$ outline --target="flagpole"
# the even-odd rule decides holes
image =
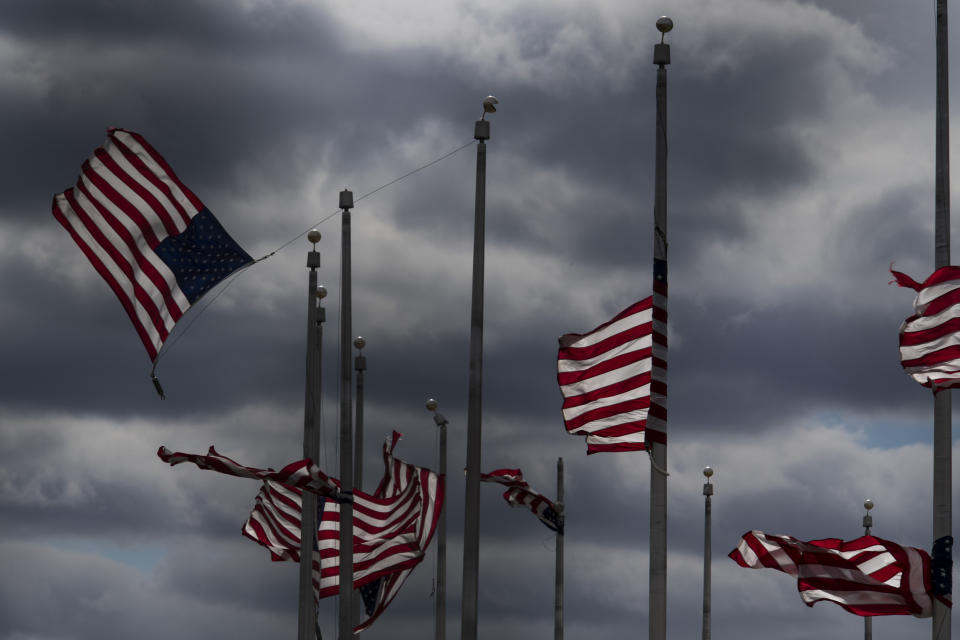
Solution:
[[[353,341],[353,345],[357,350],[357,354],[354,360],[354,368],[356,372],[356,404],[354,420],[354,488],[362,490],[363,476],[363,414],[364,372],[366,368],[366,359],[362,351],[366,344],[365,337],[357,336]]]
[[[340,504],[339,541],[340,546],[339,565],[339,640],[351,640],[353,633],[353,610],[352,606],[353,586],[353,516],[352,507],[353,473],[352,466],[353,462],[352,437],[350,345],[351,339],[351,262],[350,211],[353,207],[353,193],[345,189],[339,193],[339,205],[342,211],[341,274],[340,333],[340,467],[341,492],[344,497]]]
[[[939,268],[950,265],[949,143],[949,109],[947,0],[936,0],[936,67],[935,222],[935,267]],[[952,534],[952,433],[951,417],[952,401],[949,389],[934,393],[933,482],[933,539],[937,541]],[[934,597],[933,607],[932,640],[948,640],[951,636],[951,609]]]
[[[711,634],[711,566],[712,552],[711,529],[711,519],[713,487],[710,480],[714,472],[711,467],[707,466],[703,470],[706,481],[703,487],[703,494],[705,498],[704,509],[704,542],[703,599],[702,640],[710,640]]]
[[[555,631],[554,636],[555,640],[563,640],[563,610],[564,542],[565,520],[564,497],[564,466],[562,456],[557,459],[557,497],[555,505],[558,517],[559,528],[556,535],[555,584]]]
[[[484,114],[475,124],[475,138],[478,142],[477,147],[473,267],[469,375],[465,499],[465,521],[463,539],[462,611],[461,628],[461,640],[476,640],[478,628],[477,605],[478,601],[479,529],[479,483],[481,460],[482,359],[483,341],[484,285],[485,217],[486,165],[486,142],[490,137],[490,122],[485,120],[485,115],[496,111],[497,98],[489,96],[483,100]]]
[[[303,450],[303,457],[311,459],[315,464],[319,462],[320,444],[319,431],[316,426],[321,390],[321,368],[322,324],[325,320],[325,311],[320,303],[326,295],[326,288],[317,286],[317,270],[320,266],[320,255],[315,246],[321,238],[320,232],[314,228],[306,236],[313,246],[307,257],[307,266],[309,270],[307,326],[306,371]],[[318,509],[317,494],[303,490],[301,500],[300,568],[299,579],[298,640],[315,640],[319,635],[317,624],[317,609],[312,580],[313,554],[317,540],[318,522]]]
[[[871,535],[872,519],[870,512],[874,505],[873,501],[867,498],[863,503],[867,513],[863,516],[862,525],[864,528],[864,535],[867,536]],[[864,616],[864,640],[872,640],[872,616]]]
[[[366,359],[362,351],[366,344],[365,338],[358,336],[353,340],[353,346],[359,351],[354,359],[354,369],[356,373],[356,393],[354,423],[354,489],[362,489],[363,477],[363,415],[364,371],[366,367]],[[354,614],[353,627],[357,626],[361,619],[363,603],[361,599],[354,598]],[[360,634],[354,634],[354,638],[358,638]]]
[[[648,640],[666,640],[667,560],[666,552],[667,538],[667,497],[666,476],[667,462],[666,441],[660,442],[647,438],[651,460],[649,568],[649,587]],[[666,114],[667,80],[666,65],[670,63],[670,46],[663,41],[665,34],[673,28],[672,19],[662,16],[655,24],[661,33],[661,42],[654,47],[654,64],[658,65],[656,91],[656,144],[654,234],[654,259],[655,273],[659,262],[662,266],[666,278],[667,250],[667,122]],[[662,424],[665,437],[666,425],[665,418]]]
[[[445,640],[446,623],[445,618],[446,550],[446,506],[445,501],[440,510],[437,534],[437,565],[435,603],[435,640]],[[441,477],[446,477],[447,439],[447,420],[443,415],[437,412],[438,402],[432,398],[426,402],[426,408],[434,414],[434,421],[439,431],[439,467],[438,472]]]

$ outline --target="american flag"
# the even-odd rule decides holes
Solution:
[[[177,452],[172,452],[162,445],[156,453],[161,460],[173,466],[186,462],[191,462],[201,469],[207,469],[234,476],[263,480],[270,480],[287,485],[303,488],[321,495],[337,494],[340,485],[330,478],[309,460],[305,459],[288,464],[279,471],[244,466],[217,452],[212,445],[206,455]]]
[[[481,474],[480,481],[498,483],[509,487],[504,493],[503,497],[511,507],[526,507],[544,524],[553,531],[563,534],[563,524],[556,505],[543,495],[532,490],[527,482],[523,480],[522,471],[518,469],[497,469],[489,473]]]
[[[122,304],[153,362],[175,324],[197,299],[232,272],[254,261],[230,236],[198,198],[180,181],[161,155],[140,134],[122,129],[109,129],[107,141],[83,164],[76,185],[54,196],[52,208],[54,216],[67,230],[91,263],[112,289]]]
[[[561,337],[558,355],[558,380],[563,397],[562,412],[566,428],[569,434],[586,436],[588,454],[607,451],[641,451],[647,449],[646,440],[666,441],[667,295],[665,262],[658,259],[655,263],[654,294],[630,306],[608,322],[584,334],[567,334]]]
[[[364,599],[367,617],[354,629],[359,632],[371,625],[396,596],[408,575],[422,559],[436,528],[442,506],[444,479],[432,471],[395,459],[392,452],[401,434],[395,432],[384,448],[385,475],[373,496],[355,489],[353,494],[354,538],[353,575],[354,585]],[[266,480],[258,495],[253,511],[243,528],[243,534],[270,549],[272,559],[299,561],[300,535],[301,491],[297,488]],[[314,588],[318,598],[337,595],[339,591],[339,504],[328,497],[322,501],[317,550],[314,554]]]
[[[901,363],[905,371],[916,381],[935,390],[960,386],[960,267],[946,266],[938,269],[922,283],[918,283],[905,274],[891,270],[896,282],[901,286],[914,289],[918,293],[914,302],[915,314],[907,318],[900,327],[900,349]]]
[[[834,538],[805,542],[789,536],[768,535],[755,530],[743,535],[737,547],[728,555],[737,563],[746,568],[774,568],[797,578],[801,598],[809,606],[823,600],[835,602],[848,611],[861,616],[897,615],[932,616],[932,593],[930,556],[923,550],[899,545],[873,536],[865,536],[849,541]]]

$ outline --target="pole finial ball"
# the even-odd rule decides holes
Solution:
[[[316,229],[311,229],[307,234],[307,238],[309,242],[315,244],[319,242],[321,238],[321,233]]]
[[[709,466],[705,466],[703,470],[703,475],[708,478],[712,477],[713,473],[714,475],[714,470]]]
[[[864,508],[869,511],[870,510],[874,507],[874,502],[870,499],[866,499],[864,502]]]
[[[325,286],[321,285],[317,287],[317,296],[320,300],[321,299],[325,298],[327,295],[327,290]]]
[[[357,336],[353,342],[354,347],[358,349],[363,349],[366,344],[365,338],[361,336]]]
[[[666,33],[672,30],[674,23],[669,17],[663,16],[657,20],[656,25],[657,29],[662,33]]]
[[[427,409],[431,411],[435,411],[438,407],[438,403],[435,399],[431,398],[427,400],[425,405]]]

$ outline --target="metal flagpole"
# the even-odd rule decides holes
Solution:
[[[947,0],[936,0],[936,89],[935,200],[935,267],[940,268],[950,264],[949,148],[948,71],[947,40]],[[933,537],[935,541],[952,534],[952,467],[951,448],[952,444],[951,423],[952,400],[949,389],[934,393],[933,481]],[[937,640],[948,640],[951,636],[951,609],[934,597],[932,624],[932,639]]]
[[[358,351],[357,355],[354,360],[354,368],[356,372],[356,404],[354,420],[354,488],[362,490],[363,466],[363,410],[364,372],[366,368],[366,359],[362,351],[366,344],[365,338],[358,336],[353,340],[353,345]]]
[[[353,341],[353,346],[359,351],[354,360],[354,368],[356,372],[356,392],[354,426],[354,489],[362,489],[363,467],[363,409],[364,371],[366,367],[366,359],[362,352],[366,342],[362,336],[357,336]],[[354,598],[354,616],[353,627],[357,626],[360,622],[362,611],[363,603],[361,598]],[[354,634],[355,639],[360,634]]]
[[[350,211],[353,207],[353,193],[345,189],[339,193],[339,205],[342,211],[341,276],[340,333],[340,467],[341,493],[345,499],[340,501],[339,560],[339,640],[348,640],[352,639],[353,555],[353,519],[352,506],[353,472],[351,393],[350,343],[351,339],[351,264]]]
[[[867,512],[863,517],[862,524],[865,530],[863,535],[867,536],[871,535],[872,519],[870,512],[874,505],[872,500],[866,499],[864,502],[864,507]],[[864,640],[872,640],[872,616],[864,616]]]
[[[497,98],[489,96],[483,100],[484,114],[475,124],[475,138],[478,142],[477,147],[473,268],[471,318],[466,465],[465,500],[465,519],[463,539],[462,612],[461,625],[461,640],[476,640],[478,627],[477,605],[478,597],[479,535],[479,483],[481,460],[482,357],[484,298],[485,206],[486,158],[486,141],[490,136],[490,123],[485,120],[485,115],[496,111]]]
[[[320,304],[326,293],[325,287],[317,287],[317,270],[320,266],[320,255],[315,248],[321,237],[320,231],[313,229],[306,236],[313,246],[307,257],[307,266],[309,270],[307,326],[306,380],[303,447],[303,457],[311,459],[315,464],[319,462],[320,442],[317,418],[319,412],[321,389],[321,368],[322,324],[325,320],[325,311]],[[317,604],[315,599],[312,578],[313,554],[317,540],[318,520],[318,502],[316,494],[305,491],[302,493],[301,516],[298,634],[298,640],[314,640],[320,636],[317,625]]]
[[[559,528],[556,534],[555,584],[555,631],[554,636],[555,640],[563,640],[563,581],[564,569],[563,565],[564,553],[564,535],[565,525],[564,500],[564,469],[563,460],[560,456],[557,461],[557,493],[556,506]]]
[[[705,515],[704,534],[703,605],[702,640],[710,640],[711,634],[710,620],[711,608],[711,566],[712,552],[711,529],[711,518],[713,487],[710,480],[714,472],[711,467],[707,466],[702,470],[706,480],[703,486],[703,493],[705,497],[704,510]]]
[[[446,553],[446,507],[445,500],[440,512],[437,533],[437,565],[435,601],[435,640],[444,640],[446,627],[445,614]],[[426,401],[426,408],[434,414],[434,421],[439,431],[439,476],[446,478],[447,441],[447,420],[443,415],[437,412],[438,404],[436,400],[432,398]]]
[[[650,484],[649,602],[648,640],[666,640],[667,560],[666,552],[667,540],[667,458],[666,443],[647,439],[651,459]],[[662,16],[655,24],[661,33],[661,42],[654,47],[654,64],[658,65],[656,91],[656,148],[654,230],[654,254],[655,272],[659,261],[665,271],[667,259],[667,135],[666,101],[667,85],[666,65],[670,63],[670,47],[663,42],[664,35],[673,28],[672,19]],[[666,419],[662,426],[666,432]]]

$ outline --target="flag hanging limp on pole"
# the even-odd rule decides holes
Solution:
[[[934,591],[932,586],[930,557],[924,550],[904,546],[872,536],[865,536],[849,541],[833,538],[805,542],[789,536],[768,535],[755,530],[743,535],[737,547],[728,556],[746,568],[773,568],[795,577],[801,598],[809,607],[820,601],[832,601],[852,613],[862,616],[891,615],[912,615],[918,617],[932,616]],[[949,597],[937,596],[946,604],[950,605]]]
[[[922,283],[917,282],[905,274],[891,270],[897,284],[917,291],[914,306],[915,313],[901,324],[899,335],[901,364],[908,375],[921,384],[935,390],[960,386],[960,267],[946,266],[938,269]]]
[[[480,481],[497,483],[507,486],[507,490],[503,493],[503,497],[511,507],[524,507],[528,509],[545,525],[552,530],[563,535],[563,524],[555,504],[543,495],[531,489],[529,484],[524,480],[521,469],[497,469],[489,473],[481,474]]]
[[[647,449],[647,439],[664,441],[666,420],[667,316],[665,309],[658,301],[665,298],[665,294],[656,293],[627,308],[608,322],[585,334],[566,334],[559,339],[558,366],[558,380],[563,398],[562,410],[565,427],[570,434],[586,436],[587,454],[608,451],[641,451]]]
[[[361,631],[370,626],[393,600],[409,574],[422,560],[436,528],[444,497],[444,478],[434,472],[393,458],[393,449],[400,437],[395,431],[390,441],[384,445],[385,474],[374,494],[353,490],[353,583],[364,601],[366,616],[353,631]],[[267,480],[257,496],[255,506],[243,529],[243,534],[270,550],[273,561],[299,561],[302,491],[298,488]],[[313,561],[313,582],[317,599],[339,594],[339,504],[334,498],[324,498],[318,506],[320,513],[318,539]]]
[[[175,324],[195,301],[236,269],[253,262],[252,258],[236,243],[194,193],[181,182],[161,155],[140,134],[122,129],[109,129],[107,141],[83,164],[76,185],[53,197],[53,215],[67,230],[91,263],[112,289],[128,314],[152,361],[156,360],[162,346]]]

